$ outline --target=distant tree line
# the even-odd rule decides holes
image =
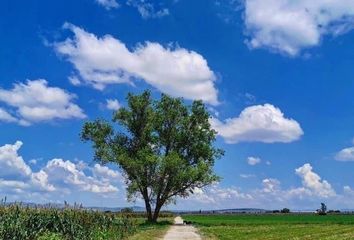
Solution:
[[[341,211],[339,210],[327,210],[327,207],[325,203],[321,203],[321,207],[315,211],[320,215],[335,214],[341,213]],[[285,213],[290,213],[290,209],[286,208],[284,208],[280,210],[273,210],[272,213],[282,213],[287,214]]]
[[[286,208],[284,208],[280,210],[273,210],[272,213],[290,213],[290,209]]]

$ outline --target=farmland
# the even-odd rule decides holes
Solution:
[[[126,213],[108,213],[69,208],[64,209],[46,208],[35,208],[23,207],[20,205],[15,205],[11,206],[0,206],[0,239],[22,240],[26,239],[31,240],[74,240],[78,239],[83,240],[98,240],[113,239],[117,240],[122,239],[142,239],[140,236],[144,233],[144,240],[152,239],[163,234],[170,224],[169,214],[163,214],[162,220],[157,224],[146,224],[144,214]]]
[[[331,215],[321,216],[313,214],[284,214],[242,215],[188,215],[184,216],[185,220],[190,221],[198,227],[202,235],[207,239],[240,239],[238,240],[249,239],[256,240],[260,239],[264,240],[297,239],[321,239],[328,240],[333,239],[350,240],[354,239],[354,215]]]

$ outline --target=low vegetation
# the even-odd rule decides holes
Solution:
[[[254,214],[216,215],[190,215],[184,216],[185,220],[190,221],[198,227],[206,239],[241,239],[263,240],[288,239],[307,239],[326,240],[333,239],[350,240],[354,239],[354,215],[332,214],[328,214],[324,216],[320,216],[316,214],[293,214],[266,214],[258,215]]]

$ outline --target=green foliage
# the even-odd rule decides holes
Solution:
[[[284,208],[279,212],[284,213],[290,213],[290,209],[286,208]]]
[[[140,95],[129,94],[127,98],[128,107],[119,109],[114,115],[113,120],[120,128],[115,128],[105,120],[98,120],[86,123],[83,128],[81,136],[83,140],[92,142],[95,153],[95,160],[104,163],[112,162],[118,164],[123,171],[126,178],[128,196],[130,200],[141,196],[144,200],[149,220],[156,221],[160,210],[165,203],[171,203],[178,197],[187,197],[196,187],[200,188],[219,180],[213,171],[214,162],[223,154],[222,150],[212,147],[215,140],[216,134],[209,124],[210,115],[201,101],[194,101],[191,106],[184,105],[183,100],[178,98],[172,98],[166,95],[162,95],[161,99],[156,101],[152,100],[150,92],[146,91]],[[152,216],[152,207],[156,208]]]
[[[58,240],[56,239],[74,240],[78,239],[82,240],[99,239],[121,239],[125,236],[132,234],[136,229],[136,221],[123,215],[112,214],[74,209],[66,209],[62,210],[47,208],[49,209],[37,208],[25,208],[18,205],[13,206],[4,206],[0,207],[0,239],[22,240],[27,239],[38,239],[42,240],[47,239]]]
[[[327,206],[323,203],[321,203],[321,207],[322,208],[318,209],[318,214],[321,215],[326,215],[327,213]]]
[[[124,213],[130,214],[133,213],[133,209],[128,207],[126,208],[121,209],[121,212]]]
[[[37,238],[37,240],[63,240],[63,238],[60,234],[48,232],[46,232],[44,233]]]

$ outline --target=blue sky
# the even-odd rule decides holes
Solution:
[[[116,166],[102,166],[93,162],[91,146],[80,141],[79,132],[84,122],[98,117],[111,118],[112,111],[126,104],[125,97],[129,91],[137,93],[149,88],[157,98],[161,92],[185,98],[188,103],[197,98],[205,101],[213,117],[210,121],[219,134],[216,144],[227,152],[216,164],[215,170],[223,178],[220,183],[203,190],[198,189],[191,198],[180,200],[172,208],[204,209],[230,207],[248,207],[308,209],[316,208],[322,200],[331,208],[354,208],[354,145],[353,141],[354,133],[354,40],[354,5],[346,1],[317,1],[313,4],[306,1],[255,0],[233,1],[202,0],[198,1],[176,0],[166,1],[138,0],[12,1],[0,2],[0,70],[2,74],[0,85],[0,194],[11,200],[38,202],[80,202],[90,206],[126,206],[124,181]]]

